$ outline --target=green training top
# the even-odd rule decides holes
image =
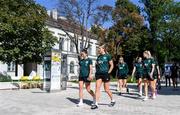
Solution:
[[[102,54],[104,55],[100,55],[97,57],[96,64],[96,74],[100,74],[107,73],[109,70],[109,61],[111,61],[111,55],[107,54]]]
[[[90,65],[92,65],[92,60],[89,58],[85,59],[80,60],[79,64],[80,66],[80,75],[78,76],[83,77],[88,77],[90,72]]]
[[[119,63],[118,66],[118,76],[127,75],[129,71],[128,67],[126,63],[121,63],[123,64]]]
[[[154,60],[151,58],[147,58],[149,59],[145,59],[143,63],[144,63],[144,73],[146,74],[150,74],[152,68],[152,64],[155,64]]]
[[[154,75],[157,76],[158,74],[157,66],[159,66],[157,60],[153,59],[155,64]]]
[[[136,73],[139,75],[143,75],[143,70],[144,72],[143,67],[143,63],[141,62],[139,62],[134,65],[136,68]]]

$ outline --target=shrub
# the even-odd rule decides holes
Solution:
[[[10,75],[0,73],[0,82],[10,82],[12,80],[11,77],[12,76],[8,76]]]

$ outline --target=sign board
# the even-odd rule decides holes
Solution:
[[[52,56],[51,61],[51,90],[60,90],[61,89],[60,84],[61,69],[61,54],[60,53],[56,51],[52,51],[51,58]]]
[[[47,53],[44,57],[44,82],[43,87],[44,87],[43,89],[49,92],[53,91],[57,91],[61,89],[60,82],[61,82],[60,78],[61,80],[60,76],[61,78],[61,53],[57,51],[53,50],[51,50],[51,51]]]

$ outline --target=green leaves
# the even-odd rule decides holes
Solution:
[[[46,11],[44,8],[39,5],[35,4],[36,3],[32,0],[10,0],[6,1],[4,0],[0,0],[0,60],[5,62],[9,62],[14,61],[23,63],[24,62],[41,62],[43,54],[49,49],[53,46],[56,41],[56,38],[52,36],[50,32],[45,28],[45,21],[47,20],[47,16]]]
[[[118,34],[116,35],[120,36],[115,38],[121,38],[121,44],[118,46],[115,47],[121,47],[122,50],[119,50],[119,48],[116,49],[118,49],[116,54],[118,54],[118,52],[122,52],[123,51],[124,53],[120,53],[120,55],[126,53],[124,52],[133,52],[135,53],[140,51],[141,49],[141,47],[139,47],[143,38],[142,36],[145,35],[147,35],[147,33],[142,33],[142,29],[144,21],[142,16],[140,15],[139,8],[128,0],[117,0],[116,2],[116,6],[114,10],[113,11],[113,15],[112,15],[114,23],[113,27],[111,28]]]

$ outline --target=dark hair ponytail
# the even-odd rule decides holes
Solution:
[[[88,54],[87,48],[85,48],[81,51],[84,52],[86,54]]]

